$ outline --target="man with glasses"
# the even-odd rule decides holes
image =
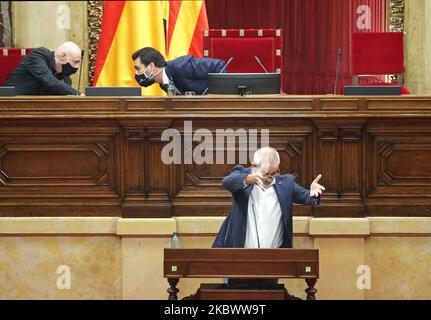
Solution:
[[[319,205],[320,197],[325,188],[318,183],[321,178],[320,173],[315,179],[308,190],[296,184],[292,175],[280,175],[279,169],[280,159],[278,152],[274,149],[269,147],[264,147],[255,152],[251,168],[245,168],[239,165],[235,166],[230,174],[223,179],[222,184],[224,188],[232,193],[232,207],[219,232],[212,247],[263,248],[292,248],[292,208],[294,202],[306,205]]]
[[[321,178],[320,173],[310,186],[310,191],[296,184],[292,175],[281,175],[279,170],[280,158],[278,152],[273,148],[265,147],[255,151],[251,168],[245,168],[239,165],[235,166],[230,174],[223,179],[222,183],[223,187],[232,193],[232,207],[229,214],[222,225],[212,247],[261,248],[292,248],[292,229],[293,225],[292,214],[292,206],[294,202],[309,205],[319,205],[320,197],[325,188],[318,183]],[[273,289],[278,287],[278,279],[226,279],[228,287],[248,289]]]

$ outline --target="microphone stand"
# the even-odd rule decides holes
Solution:
[[[84,50],[81,50],[81,60],[80,69],[78,83],[78,91],[80,91],[80,86],[82,71],[82,67],[84,56]]]
[[[337,58],[336,75],[334,89],[334,95],[336,95],[338,81],[339,71],[339,67],[341,56],[341,50],[339,47],[337,50]]]
[[[222,69],[217,73],[223,73],[227,67],[231,62],[233,59],[233,57],[231,57]],[[209,88],[207,87],[202,94],[203,95],[205,95]]]

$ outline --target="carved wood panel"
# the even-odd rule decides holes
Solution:
[[[431,156],[431,128],[423,120],[413,121],[393,120],[387,124],[372,122],[367,130],[368,138],[368,166],[367,202],[369,206],[369,213],[379,214],[383,210],[379,206],[383,204],[390,207],[395,214],[409,215],[425,215],[430,211],[428,207],[431,203],[431,165],[429,160]],[[402,205],[411,205],[415,203],[415,207],[408,210],[404,209]]]
[[[385,215],[402,216],[431,216],[431,125],[431,98],[423,96],[381,97],[294,97],[288,96],[268,97],[209,97],[124,98],[28,97],[0,98],[0,216],[114,215],[128,217],[165,217],[175,215],[226,215],[231,203],[231,195],[220,186],[221,179],[231,171],[233,164],[200,164],[192,163],[166,164],[162,162],[161,153],[167,142],[160,139],[165,129],[176,129],[183,140],[185,121],[193,121],[193,131],[204,129],[213,134],[219,129],[250,130],[269,129],[269,143],[279,151],[281,158],[281,172],[294,175],[298,183],[307,188],[317,174],[322,173],[322,184],[327,188],[318,207],[295,206],[293,215],[309,215],[327,217],[349,217]],[[236,144],[233,163],[239,163]],[[183,156],[189,156],[192,150],[181,150]],[[213,158],[217,158],[217,147],[212,152]]]
[[[112,214],[119,211],[117,207],[121,200],[121,177],[117,171],[117,164],[120,141],[117,128],[88,128],[65,126],[58,126],[54,131],[52,127],[37,126],[29,127],[4,126],[0,128],[0,216],[3,209],[18,204],[24,206],[30,205],[49,208],[45,212],[62,212],[64,206],[91,206],[93,212],[98,205],[106,210],[106,206],[112,207],[101,215]]]

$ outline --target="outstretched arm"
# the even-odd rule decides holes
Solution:
[[[322,176],[320,173],[312,183],[309,190],[305,189],[294,182],[293,191],[293,200],[294,202],[306,205],[316,205],[320,203],[320,196],[325,189],[323,186],[318,183]]]

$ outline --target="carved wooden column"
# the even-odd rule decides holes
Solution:
[[[125,198],[122,207],[123,216],[132,214],[130,212],[136,212],[136,208],[145,201],[145,184],[144,186],[145,178],[144,174],[145,160],[144,156],[145,148],[145,137],[146,133],[144,128],[137,128],[129,127],[124,129],[124,136],[125,140],[124,147],[124,166],[123,170],[125,187]]]
[[[316,120],[314,121],[318,129],[317,131],[316,158],[317,171],[323,175],[322,182],[326,189],[321,206],[315,208],[315,216],[339,216],[345,214],[346,209],[350,216],[364,216],[362,200],[365,186],[362,182],[362,174],[364,162],[362,135],[363,135],[362,128],[365,120],[357,120],[347,121],[344,119],[342,124],[329,123],[324,120]],[[325,205],[331,205],[330,209]]]
[[[149,127],[145,124],[141,126],[133,125],[134,126],[126,125],[124,128],[124,136],[125,140],[124,153],[125,198],[122,207],[122,213],[123,217],[170,217],[172,209],[171,198],[169,194],[169,177],[173,173],[170,166],[163,164],[161,158],[161,154],[164,144],[160,139],[163,131],[168,128],[168,124],[155,127]]]
[[[177,294],[179,291],[179,289],[177,287],[178,281],[179,283],[179,278],[168,278],[168,282],[170,286],[167,290],[168,294],[169,292],[168,300],[178,300],[178,298]]]
[[[309,300],[316,300],[315,293],[316,295],[317,289],[314,287],[317,281],[318,280],[313,278],[311,279],[307,279],[305,280],[308,286],[306,290],[305,288],[305,293],[306,291],[307,295],[306,299]]]
[[[146,215],[154,215],[158,217],[171,217],[172,205],[170,200],[169,191],[170,178],[169,175],[171,165],[167,165],[162,162],[161,156],[163,148],[166,142],[161,142],[161,134],[168,126],[164,127],[157,127],[147,128],[147,137],[145,145],[145,157],[146,163],[144,176],[145,176],[146,193],[147,197],[144,206],[144,211]]]

